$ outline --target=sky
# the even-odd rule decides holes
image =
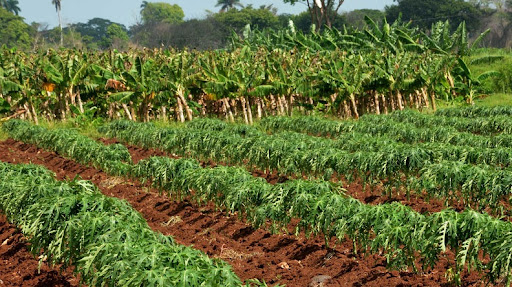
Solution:
[[[96,17],[108,19],[114,22],[120,23],[128,27],[136,23],[140,18],[139,12],[142,0],[61,0],[63,25],[71,24],[80,22],[84,23],[91,19]],[[24,17],[27,23],[37,22],[39,23],[48,24],[50,28],[58,25],[58,21],[56,12],[51,0],[19,0],[19,6],[21,10],[20,16]],[[220,8],[215,6],[217,0],[150,0],[147,2],[166,2],[172,4],[177,4],[183,8],[185,15],[185,19],[200,18],[204,18],[207,14],[207,10],[216,12]],[[282,0],[241,0],[242,5],[252,4],[256,8],[262,5],[267,5],[271,4],[278,9],[279,14],[286,13],[293,14],[297,14],[308,9],[305,4],[298,3],[293,6],[288,4],[284,4]],[[356,9],[370,8],[373,9],[382,9],[387,5],[393,4],[393,0],[346,0],[340,11],[350,11]]]

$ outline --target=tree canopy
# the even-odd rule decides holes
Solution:
[[[386,8],[386,13],[388,22],[392,22],[399,18],[401,13],[403,21],[411,21],[413,25],[422,28],[429,29],[435,22],[449,20],[453,29],[457,27],[459,23],[465,20],[469,30],[476,28],[479,24],[480,17],[482,12],[473,5],[463,0],[425,0],[421,1],[413,0],[398,0],[398,5],[388,6]]]
[[[175,23],[179,23],[183,22],[184,14],[183,9],[179,5],[175,4],[172,5],[168,3],[160,2],[150,3],[146,2],[142,5],[141,15],[143,24],[154,24],[163,22],[172,24]]]
[[[32,43],[32,39],[31,35],[33,31],[29,25],[24,22],[22,17],[13,14],[9,12],[5,9],[0,7],[0,45],[6,45],[9,47],[16,47],[19,49],[29,49]]]

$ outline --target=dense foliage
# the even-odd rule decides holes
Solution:
[[[269,219],[274,229],[278,230],[288,224],[292,218],[298,218],[297,231],[304,231],[308,234],[323,234],[328,239],[334,236],[341,240],[349,238],[354,242],[354,251],[359,252],[385,253],[390,267],[401,268],[410,267],[427,269],[434,266],[441,260],[450,262],[453,282],[460,284],[461,273],[465,268],[484,271],[491,282],[505,282],[509,284],[512,277],[510,264],[508,257],[512,249],[512,223],[468,209],[462,212],[457,212],[451,209],[429,214],[421,214],[397,202],[387,204],[375,205],[364,204],[345,195],[342,189],[326,181],[291,180],[285,183],[272,185],[261,178],[256,178],[244,169],[233,167],[202,168],[196,160],[153,157],[139,162],[130,169],[130,175],[138,179],[149,180],[157,187],[178,200],[189,195],[200,203],[211,201],[232,212],[239,212],[256,226],[265,225]],[[250,128],[244,130],[237,127],[237,131],[252,133]],[[448,249],[456,253],[454,258],[447,254]],[[213,129],[221,129],[222,123]]]
[[[251,124],[254,113],[257,118],[274,114],[309,113],[314,110],[324,111],[340,117],[358,117],[364,113],[383,113],[407,107],[423,108],[428,107],[436,108],[436,96],[447,99],[464,98],[470,103],[480,81],[468,69],[463,56],[469,53],[475,43],[469,44],[464,22],[454,33],[450,32],[448,23],[437,23],[430,35],[423,34],[401,22],[377,24],[368,18],[369,27],[364,30],[326,30],[322,33],[306,35],[292,27],[277,33],[257,32],[246,29],[244,38],[233,38],[231,51],[171,51],[151,50],[123,52],[112,51],[94,54],[76,50],[48,51],[32,55],[4,49],[0,54],[0,98],[9,104],[12,113],[18,112],[25,117],[37,122],[38,118],[59,119],[82,115],[92,108],[97,116],[146,121],[157,118],[166,119],[173,117],[180,121],[190,120],[194,117],[213,114],[233,120],[238,115]]]
[[[270,135],[260,131],[256,128],[240,125],[232,125],[213,120],[195,120],[185,127],[161,128],[149,124],[120,121],[107,124],[99,130],[106,135],[117,138],[128,143],[148,148],[157,148],[182,155],[228,163],[299,176],[318,176],[329,179],[333,174],[342,175],[349,182],[362,179],[365,184],[375,185],[382,184],[389,193],[397,193],[414,191],[421,195],[426,191],[427,197],[436,197],[444,199],[447,204],[459,203],[478,209],[490,208],[498,214],[504,213],[502,200],[511,195],[512,177],[508,168],[512,157],[512,148],[481,148],[440,143],[431,143],[411,144],[398,142],[390,136],[370,136],[365,134],[366,129],[378,126],[375,121],[367,121],[367,116],[356,122],[339,122],[345,129],[336,140],[324,139],[291,132],[280,132]],[[314,118],[268,118],[260,124],[269,132],[276,131],[277,122],[297,121],[299,128],[315,127],[306,124],[304,119],[321,120]],[[380,116],[382,121],[392,118]]]
[[[105,196],[90,182],[78,180],[67,182],[60,182],[54,179],[54,174],[43,168],[32,165],[15,165],[0,163],[0,210],[7,215],[8,220],[21,227],[30,244],[30,248],[34,254],[39,255],[41,250],[50,264],[60,264],[64,267],[73,265],[82,282],[90,286],[205,286],[241,286],[240,280],[224,262],[210,259],[199,251],[175,243],[172,238],[152,231],[143,217],[124,201]]]

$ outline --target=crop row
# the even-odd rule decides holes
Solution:
[[[0,162],[0,208],[7,216],[9,220],[20,227],[30,243],[30,250],[38,256],[42,249],[50,264],[74,265],[82,282],[91,286],[241,286],[240,280],[232,271],[230,266],[217,259],[212,260],[201,252],[178,244],[170,237],[152,231],[142,216],[124,201],[102,195],[94,185],[88,181],[76,180],[65,182],[55,180],[53,173],[41,167],[33,165],[14,165]]]
[[[447,126],[435,126],[417,127],[413,124],[400,122],[396,121],[389,117],[381,116],[362,116],[359,121],[337,121],[313,117],[303,116],[305,117],[268,117],[261,120],[259,124],[264,129],[272,132],[285,131],[292,131],[314,135],[336,138],[346,133],[355,132],[367,134],[375,136],[385,136],[401,142],[409,143],[430,142],[446,143],[451,145],[468,146],[483,148],[512,147],[512,135],[504,134],[489,136],[477,135],[466,132],[461,132],[453,127]]]
[[[457,108],[450,108],[439,110],[435,114],[436,116],[453,117],[465,117],[467,118],[497,116],[512,116],[512,107],[508,106],[497,106],[493,107],[475,106],[469,106],[471,107]]]
[[[153,125],[123,121],[116,121],[102,127],[101,131],[107,136],[114,137],[128,143],[148,148],[156,148],[186,156],[207,159],[266,170],[276,170],[282,174],[320,176],[330,179],[334,172],[345,177],[349,183],[359,177],[367,184],[384,184],[390,194],[394,186],[398,192],[400,187],[406,188],[405,192],[415,191],[421,194],[424,190],[432,197],[441,197],[448,203],[462,201],[467,206],[480,209],[490,208],[499,212],[500,201],[511,194],[512,173],[506,169],[485,165],[475,165],[443,160],[433,163],[433,152],[419,148],[397,148],[391,146],[375,151],[361,151],[349,152],[332,146],[310,145],[305,141],[297,141],[297,134],[286,133],[278,136],[265,134],[246,136],[234,133],[231,129],[217,131],[188,128],[160,128]],[[404,175],[408,180],[403,180]]]
[[[285,227],[292,218],[299,218],[298,231],[304,230],[308,233],[322,233],[328,238],[332,236],[344,241],[347,236],[354,242],[355,251],[385,254],[390,267],[404,268],[408,267],[428,269],[436,265],[445,256],[448,249],[456,253],[455,259],[448,259],[452,265],[456,283],[464,268],[485,270],[488,279],[492,282],[510,282],[512,266],[509,257],[512,251],[512,223],[470,210],[459,213],[449,209],[427,215],[421,214],[397,202],[373,206],[349,197],[330,183],[323,181],[310,182],[301,180],[293,180],[282,184],[272,185],[259,178],[252,177],[248,171],[235,167],[202,168],[196,160],[155,157],[141,161],[130,168],[129,174],[134,177],[151,181],[157,187],[168,192],[171,196],[179,198],[190,195],[200,202],[211,201],[233,212],[238,212],[258,227],[270,220],[275,228]]]
[[[327,139],[290,131],[284,131],[273,133],[273,130],[267,130],[263,127],[259,127],[276,137],[281,138],[296,144],[298,149],[313,149],[331,147],[351,152],[362,151],[370,152],[381,151],[393,153],[395,149],[408,150],[424,157],[421,159],[427,162],[439,162],[444,160],[453,161],[458,161],[470,164],[486,164],[501,167],[509,167],[512,163],[512,148],[501,147],[493,148],[454,145],[436,142],[406,143],[399,142],[388,136],[375,136],[353,131],[341,134],[334,139]],[[245,125],[228,123],[220,120],[214,119],[204,118],[202,119],[196,119],[186,124],[187,128],[218,131],[226,131],[246,137],[251,136],[261,136],[266,134],[256,127]]]
[[[32,143],[37,143],[38,146],[72,158],[78,162],[84,164],[91,164],[108,172],[118,175],[126,174],[128,169],[128,164],[131,163],[131,156],[125,146],[118,144],[106,146],[80,134],[75,130],[67,129],[51,130],[19,120],[12,120],[3,124],[2,128],[10,134],[14,138],[21,141]]]
[[[468,132],[476,134],[488,135],[499,134],[506,134],[508,135],[512,133],[512,119],[508,116],[490,116],[470,118],[460,117],[443,117],[424,114],[411,110],[405,110],[403,111],[397,111],[390,114],[389,118],[399,122],[410,123],[418,127],[443,126],[452,127],[461,132]],[[380,120],[384,120],[389,117],[379,117]]]

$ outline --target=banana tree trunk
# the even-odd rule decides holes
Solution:
[[[178,120],[183,123],[184,121],[185,123],[185,118],[183,110],[183,105],[180,97],[178,95],[177,98],[177,104]]]
[[[134,120],[130,111],[128,107],[125,103],[123,103],[121,104],[124,111],[129,120],[132,121]]]
[[[251,106],[250,102],[250,98],[248,97],[246,97],[246,104],[248,113],[249,123],[251,126],[253,123],[253,119]]]
[[[396,94],[398,106],[398,108],[401,110],[405,109],[404,108],[402,100],[402,95],[399,90],[397,90]]]
[[[379,96],[377,92],[375,91],[373,91],[374,101],[375,109],[375,113],[378,115],[380,115],[380,109]]]
[[[163,121],[167,121],[167,107],[163,105],[161,108],[161,118]]]
[[[79,109],[81,113],[84,113],[83,103],[82,102],[80,92],[79,90],[77,93],[77,101]]]
[[[238,116],[237,101],[236,99],[232,99],[230,100],[231,102],[230,104],[233,109],[233,113],[234,117],[237,117]]]
[[[32,114],[34,122],[37,125],[39,125],[38,116],[35,109],[34,105],[31,99],[29,99],[28,104],[29,104],[29,108]]]
[[[351,94],[349,98],[350,98],[351,103],[353,111],[352,110],[355,119],[359,119],[359,114],[357,110],[357,107],[354,94]]]
[[[192,121],[193,117],[192,115],[192,111],[188,105],[188,104],[184,96],[184,91],[180,90],[178,92],[178,96],[181,100],[184,108],[186,112],[187,118],[190,121]]]
[[[428,108],[430,107],[429,102],[428,96],[427,95],[427,91],[425,87],[422,87],[421,89],[421,93],[427,109]]]
[[[386,95],[382,94],[380,95],[382,103],[382,104],[384,111],[385,114],[388,114],[388,108],[385,96]]]
[[[223,98],[222,100],[225,108],[226,110],[226,114],[228,118],[229,115],[229,120],[232,122],[234,122],[234,118],[233,114],[231,110],[231,107],[227,98]]]
[[[344,114],[344,118],[347,119],[351,117],[350,107],[349,106],[346,100],[344,100],[343,103]]]
[[[431,91],[430,94],[431,99],[432,103],[432,107],[435,112],[437,110],[436,105],[436,101],[434,91]]]
[[[248,124],[249,124],[248,115],[246,106],[246,102],[245,97],[240,97],[241,104],[244,117],[245,123]]]
[[[290,108],[289,103],[288,105],[288,101],[286,97],[286,96],[283,95],[282,97],[282,101],[284,108],[285,115],[286,114],[291,115]]]
[[[293,112],[293,106],[295,99],[293,94],[292,93],[289,97],[289,116],[292,116]]]
[[[272,115],[275,115],[277,110],[277,105],[274,95],[271,94],[270,96],[271,108],[270,106],[272,113]]]
[[[257,98],[256,100],[257,110],[257,117],[259,121],[262,117],[262,100],[261,98]]]
[[[26,102],[23,106],[23,107],[25,111],[25,113],[24,113],[29,120],[32,121],[33,121],[33,118],[31,113],[30,108],[29,108],[27,103]]]

